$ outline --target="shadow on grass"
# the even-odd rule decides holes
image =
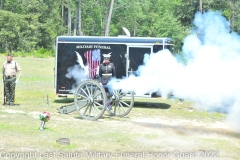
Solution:
[[[112,117],[111,119],[111,116],[102,115],[99,119],[95,120],[91,120],[85,119],[79,115],[80,116],[74,116],[75,119],[80,120],[86,121],[90,121],[98,123],[103,123],[104,121],[102,120],[109,120],[109,121],[113,119]]]
[[[20,106],[20,104],[8,105],[4,104],[1,106],[8,107],[13,107]]]
[[[132,107],[144,108],[161,109],[168,109],[172,106],[171,105],[167,103],[159,102],[158,98],[142,98],[136,97],[138,98],[134,99],[134,106]],[[70,103],[74,103],[74,97],[59,97],[59,98],[54,100],[53,103],[63,103],[65,104]],[[129,104],[130,102],[130,100],[128,99],[124,99],[123,101]]]
[[[172,106],[170,105],[165,103],[153,102],[136,102],[135,100],[134,105],[133,107],[144,108],[160,109],[168,109]],[[74,98],[64,98],[62,99],[58,99],[54,100],[54,103],[72,103],[74,102]],[[129,103],[128,101],[125,102]]]
[[[70,103],[74,102],[74,98],[63,98],[61,99],[56,99],[52,102],[57,103]]]
[[[204,133],[205,134],[217,134],[221,135],[226,136],[237,138],[240,138],[240,134],[236,132],[230,130],[226,130],[221,128],[206,128],[192,125],[191,127],[190,125],[186,126],[177,124],[178,125],[165,124],[153,122],[132,122],[136,125],[139,125],[145,127],[152,128],[165,129],[163,128],[172,129],[176,133],[182,135],[189,135],[200,134],[200,135]]]
[[[105,122],[101,120],[105,120],[110,121],[112,120],[124,122],[122,121],[129,121],[130,119],[131,118],[127,116],[121,117],[113,116],[105,114],[103,115],[98,119],[96,120],[90,120],[82,118],[79,114],[79,116],[74,116],[75,119],[80,120],[91,121],[100,123]]]
[[[146,108],[159,109],[168,109],[172,106],[170,105],[165,103],[161,103],[157,102],[159,103],[153,102],[134,102],[134,107],[142,108]]]

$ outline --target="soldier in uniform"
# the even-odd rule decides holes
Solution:
[[[116,77],[115,68],[114,64],[112,63],[110,63],[110,61],[111,53],[107,54],[103,54],[104,62],[103,60],[103,64],[102,62],[99,67],[99,71],[100,83],[103,85],[107,85],[107,84],[110,80],[111,78]]]
[[[3,75],[4,89],[5,95],[6,100],[5,105],[9,105],[13,106],[14,105],[15,91],[15,86],[18,82],[21,76],[21,68],[19,64],[15,61],[14,62],[13,58],[11,54],[8,54],[7,59],[8,60],[4,62],[3,65],[2,71]],[[17,74],[18,72],[18,76],[17,78]]]
[[[106,92],[108,98],[112,95],[110,94],[111,90],[108,90],[111,88],[108,88],[107,83],[112,79],[110,78],[116,77],[115,67],[113,63],[110,63],[110,61],[111,53],[107,54],[103,54],[104,62],[99,65],[99,69],[98,72],[100,80],[99,80]],[[107,107],[109,110],[111,106],[110,101],[109,99],[108,99],[107,106]]]

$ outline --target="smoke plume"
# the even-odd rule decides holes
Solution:
[[[80,67],[82,66],[78,65],[75,65],[73,66],[68,68],[67,71],[68,73],[66,75],[67,78],[71,79],[71,78],[75,80],[75,82],[72,87],[73,92],[82,81],[87,79],[88,78],[84,69]]]
[[[182,63],[167,50],[164,50],[154,54],[145,55],[144,64],[138,68],[138,77],[131,76],[118,83],[114,83],[112,87],[115,89],[132,90],[137,94],[143,94],[152,91],[160,91],[161,95],[165,96],[171,93],[176,97],[192,100],[198,102],[200,109],[204,109],[210,111],[216,111],[216,110],[227,113],[229,116],[228,120],[235,123],[236,126],[240,127],[240,54],[240,36],[234,32],[230,32],[230,23],[222,16],[220,12],[214,12],[210,11],[202,14],[196,12],[194,23],[196,29],[184,39],[184,44],[182,49],[183,55],[183,59],[187,59],[185,63]]]

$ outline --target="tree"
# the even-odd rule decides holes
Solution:
[[[3,0],[0,0],[0,10],[2,10],[3,6]]]
[[[70,0],[69,0],[68,9],[68,31],[67,35],[70,36],[71,34],[71,5],[72,1]]]
[[[202,13],[202,0],[199,0],[199,12]]]
[[[133,32],[132,36],[138,36],[138,26],[142,25],[140,20],[147,16],[148,15],[143,12],[148,8],[149,4],[150,3],[143,0],[120,0],[122,1],[117,1],[114,8],[114,14],[112,18],[112,27],[110,31],[110,34],[113,35],[118,35],[125,34],[122,29],[122,27],[126,27],[132,34]]]
[[[108,36],[109,34],[109,28],[110,26],[112,13],[114,4],[114,0],[111,0],[111,2],[109,12],[106,23],[105,36]]]
[[[61,3],[61,18],[62,26],[61,31],[61,35],[63,35],[65,31],[64,26],[65,28],[65,19],[66,21],[65,12],[65,7],[66,3],[65,5],[65,0],[62,0]]]
[[[240,8],[240,2],[236,0],[229,0],[227,1],[229,8],[228,6],[229,10],[228,18],[231,24],[231,30],[232,32],[235,31],[239,33],[240,33],[239,24],[240,26],[240,11],[239,6]]]
[[[78,4],[76,5],[75,16],[74,27],[74,31],[73,35],[76,36],[77,28],[78,20],[79,12],[79,8]],[[77,1],[76,2],[77,4]]]
[[[66,0],[57,1],[55,0],[0,0],[0,11],[5,11],[0,14],[0,43],[0,51],[10,50],[29,50],[41,48],[53,48],[56,37],[60,35],[77,35],[100,36],[115,36],[125,34],[121,27],[125,27],[130,31],[131,36],[148,37],[171,37],[175,42],[177,48],[181,48],[181,42],[187,33],[193,26],[192,22],[196,12],[205,12],[209,10],[214,10],[221,11],[224,16],[228,19],[231,24],[231,31],[240,33],[240,1],[236,0],[150,0]],[[20,20],[17,22],[16,16]]]
[[[81,25],[82,21],[81,17],[83,16],[81,16],[82,10],[81,12],[82,8],[82,5],[81,7],[82,1],[81,0],[77,0],[79,1],[78,6],[78,35],[82,36],[80,35],[82,35],[81,27],[82,29]]]
[[[74,36],[78,35],[82,35],[81,30],[81,0],[76,0],[76,7],[75,14],[74,29],[74,35],[73,33]]]
[[[0,35],[0,41],[1,45],[0,50],[1,52],[10,51],[22,50],[29,51],[36,49],[37,39],[38,34],[39,36],[38,28],[39,24],[37,21],[37,16],[29,15],[22,15],[6,11],[1,10],[0,13],[0,23],[1,21],[0,30],[1,30]],[[8,20],[11,19],[11,21]]]

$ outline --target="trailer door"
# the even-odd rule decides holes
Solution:
[[[144,55],[147,54],[149,54],[153,52],[153,46],[127,46],[127,57],[126,55],[127,60],[126,69],[126,73],[127,77],[131,74],[135,74],[136,76],[136,72],[139,66],[143,64]]]
[[[126,55],[127,60],[126,69],[126,73],[127,77],[131,75],[132,74],[136,76],[137,76],[137,71],[139,66],[143,64],[144,55],[147,54],[153,53],[153,46],[127,46],[127,57]],[[136,95],[134,96],[145,97],[151,97],[152,92],[142,95]]]

